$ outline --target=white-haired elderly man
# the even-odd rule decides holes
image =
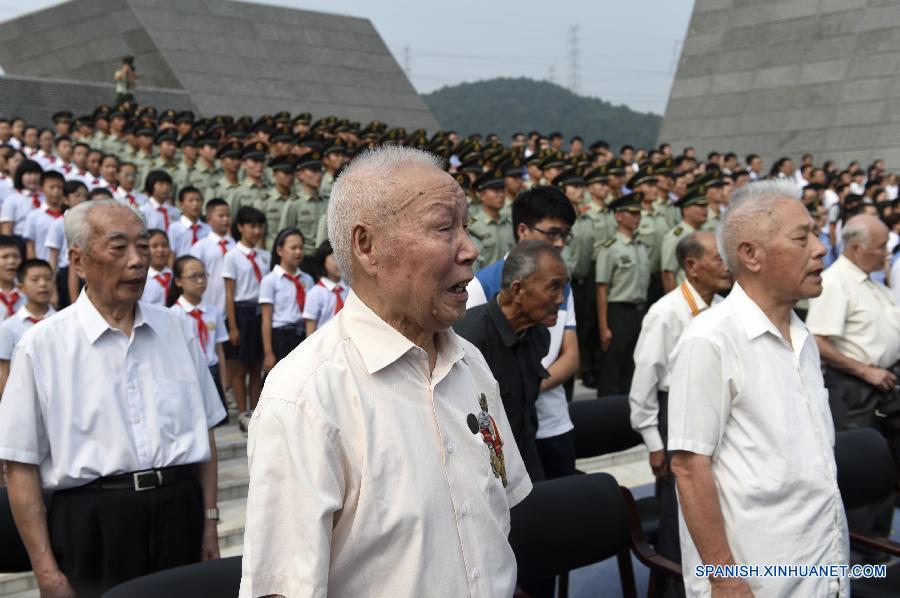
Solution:
[[[733,273],[735,285],[727,298],[695,318],[676,346],[669,390],[668,446],[680,504],[680,536],[685,587],[689,596],[848,596],[849,588],[847,577],[765,577],[764,565],[847,565],[848,537],[833,452],[834,431],[816,343],[793,309],[797,301],[821,293],[824,247],[818,238],[818,226],[799,199],[799,191],[791,182],[753,182],[735,193],[718,232],[719,249]],[[725,565],[758,566],[758,578],[752,570],[734,571]]]
[[[211,428],[226,416],[192,329],[167,309],[139,303],[150,262],[149,237],[143,221],[136,211],[111,198],[82,203],[68,211],[64,221],[71,265],[87,285],[74,304],[28,330],[16,347],[0,410],[0,459],[6,460],[12,511],[43,596],[94,596],[123,581],[152,572],[218,556],[215,446]],[[41,487],[55,492],[48,515],[41,497]]]
[[[249,429],[250,481],[240,597],[268,596],[513,596],[517,566],[507,539],[510,508],[530,493],[531,485],[509,426],[495,379],[480,352],[450,328],[463,315],[477,250],[465,229],[468,219],[466,197],[453,178],[441,169],[437,157],[411,148],[385,147],[359,155],[334,182],[328,213],[328,230],[335,257],[352,289],[342,311],[277,365],[268,377]]]

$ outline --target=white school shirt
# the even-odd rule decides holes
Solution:
[[[97,188],[109,188],[110,186],[108,182],[100,176],[95,176],[89,172],[87,172],[82,179],[85,183],[90,191],[91,191]]]
[[[222,269],[224,261],[224,255],[235,246],[235,240],[229,235],[222,237],[211,231],[207,236],[196,244],[192,246],[189,253],[203,262],[208,276],[207,288],[203,296],[203,304],[213,305],[224,311],[226,307],[224,281],[222,274]]]
[[[895,302],[900,306],[900,259],[896,259],[891,268],[891,285],[895,300]]]
[[[427,354],[371,311],[360,298],[351,292],[341,313],[270,371],[250,424],[248,447],[250,477],[240,598],[268,595],[344,598],[374,595],[387,596],[512,597],[518,569],[507,539],[510,527],[509,509],[528,495],[532,486],[510,430],[497,385],[480,351],[450,329],[437,333],[437,360],[430,373]],[[479,396],[485,396],[489,416],[493,417],[501,437],[507,484],[494,474],[483,436],[470,431],[466,418],[480,414]]]
[[[341,286],[340,296],[345,303],[349,292],[349,287],[343,279],[336,283],[323,276],[308,292],[302,316],[306,320],[312,320],[316,322],[316,328],[318,329],[334,317],[337,300],[334,291],[336,284]]]
[[[62,213],[58,216],[53,216],[48,213],[49,208],[47,204],[43,204],[40,209],[32,210],[25,219],[24,231],[22,236],[26,239],[34,243],[35,256],[39,259],[48,260],[48,250],[46,246],[46,239],[48,231],[52,224],[58,220],[63,221]]]
[[[810,299],[806,323],[811,333],[828,338],[839,352],[865,364],[885,368],[892,367],[900,358],[900,308],[890,290],[882,284],[874,280],[842,254],[823,274],[822,293],[818,297]]]
[[[25,305],[18,309],[15,315],[4,320],[0,325],[0,360],[11,360],[15,347],[27,330],[36,324],[27,318],[37,318],[40,322],[57,312],[50,305],[47,312],[44,316],[38,317],[28,311]]]
[[[196,226],[196,234],[198,242],[211,232],[211,227],[207,224],[199,220],[193,224],[187,217],[182,214],[178,221],[171,223],[168,233],[171,249],[177,258],[188,254],[193,244],[193,227]]]
[[[834,430],[816,342],[798,316],[791,312],[791,345],[737,282],[726,299],[695,318],[674,349],[669,395],[668,448],[710,456],[727,539],[737,564],[761,565],[847,565],[850,545],[834,457]],[[848,578],[750,577],[746,580],[755,596],[849,596]],[[709,579],[695,576],[695,568],[702,562],[680,511],[680,536],[683,574],[688,596],[710,596]]]
[[[183,321],[166,309],[136,302],[134,325],[131,337],[110,326],[83,291],[74,304],[26,331],[13,353],[10,373],[0,405],[0,459],[38,465],[43,488],[56,490],[80,486],[102,477],[149,469],[204,462],[211,458],[207,431],[226,416],[205,360]]]
[[[286,271],[279,265],[274,266],[272,271],[264,276],[260,285],[258,300],[260,304],[273,304],[273,328],[302,325],[303,313],[297,301],[297,290],[293,281],[287,278]],[[298,269],[295,275],[299,275],[302,286],[307,291],[314,286],[313,278],[308,274]]]
[[[10,195],[15,191],[13,184],[13,179],[4,173],[0,173],[0,205],[4,199]]]
[[[152,267],[149,267],[147,278],[141,300],[142,302],[165,307],[168,287],[160,280],[156,277],[162,277],[169,274],[169,286],[174,283],[172,270],[167,265],[161,272]]]
[[[47,229],[44,244],[48,257],[50,248],[58,251],[57,265],[57,269],[65,268],[69,265],[67,241],[65,235],[64,227],[65,217],[54,220]]]
[[[202,303],[196,306],[192,304],[182,295],[170,309],[186,321],[193,331],[195,341],[203,352],[208,367],[212,367],[218,364],[219,360],[216,350],[217,345],[228,340],[228,334],[225,324],[224,312],[215,306]],[[189,314],[196,309],[200,310],[202,319],[207,331],[206,345],[199,344],[201,342],[197,319]]]
[[[61,159],[53,153],[48,153],[41,149],[39,149],[31,159],[39,163],[44,171],[52,170],[61,171]]]
[[[143,214],[147,229],[159,229],[168,232],[168,226],[170,226],[180,218],[181,214],[179,209],[168,204],[161,204],[154,198],[150,197],[147,203],[139,207],[139,211]],[[166,220],[163,210],[168,214],[168,225],[167,227]]]
[[[668,293],[652,305],[642,321],[641,330],[634,353],[635,368],[629,395],[631,427],[641,435],[649,452],[665,449],[658,428],[659,401],[657,391],[669,391],[670,365],[670,356],[683,332],[695,317],[682,291],[682,284],[690,294],[698,310],[703,311],[709,307],[687,279],[672,291]],[[715,294],[711,303],[718,304],[723,298]]]
[[[0,322],[2,322],[8,318],[13,316],[27,301],[27,298],[21,290],[17,286],[12,290],[8,294],[0,289],[0,296],[3,300],[0,304]],[[6,301],[11,301],[10,305],[7,305]],[[15,296],[15,301],[12,301],[12,296]]]
[[[38,200],[42,206],[45,200],[41,192],[15,191],[4,200],[0,213],[0,223],[5,222],[13,222],[13,235],[23,236],[25,228],[25,220],[32,210],[36,209],[34,205],[33,196],[37,196]]]
[[[255,253],[255,261],[262,276],[270,269],[270,253],[262,249],[252,249],[239,242],[224,257],[222,268],[222,277],[235,281],[234,295],[233,300],[237,302],[258,302],[260,281],[257,280],[252,264],[248,256],[251,252]]]
[[[149,202],[149,198],[144,194],[134,189],[129,192],[119,185],[113,194],[114,198],[125,204],[129,205],[138,210]]]

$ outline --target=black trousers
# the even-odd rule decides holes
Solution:
[[[597,387],[597,396],[625,395],[629,392],[634,371],[634,360],[633,355],[640,332],[641,324],[645,310],[643,304],[618,303],[609,303],[607,307],[607,321],[613,336],[609,350],[602,353],[602,366]]]
[[[200,561],[203,525],[202,491],[199,482],[192,479],[141,492],[126,490],[103,491],[85,487],[56,492],[53,497],[48,518],[52,550],[62,571],[74,588],[79,598],[99,596],[109,588],[136,577],[174,567]]]
[[[560,435],[536,440],[537,449],[546,479],[552,479],[575,474],[575,461],[574,432],[570,431]]]
[[[220,371],[219,364],[217,364],[208,368],[214,381],[217,391],[226,414],[224,419],[217,424],[216,427],[225,425],[229,422],[228,407],[224,389],[222,386],[220,378]]]
[[[671,455],[667,449],[665,455],[669,471],[669,477],[657,481],[657,491],[660,504],[660,515],[656,551],[661,555],[676,563],[681,564],[681,558],[679,528],[679,510],[676,489],[676,480],[671,471]],[[658,391],[659,410],[658,415],[658,427],[664,446],[667,445],[668,431],[668,392]],[[685,596],[683,581],[666,578],[664,583],[659,585],[655,595],[668,598]]]
[[[305,337],[305,330],[301,329],[302,323],[298,326],[292,327],[273,328],[272,333],[272,342],[273,348],[277,361],[280,361],[296,348]]]
[[[601,363],[601,356],[597,317],[596,288],[593,275],[583,279],[571,281],[577,324],[576,332],[578,341],[580,360],[580,371],[597,373],[600,369]]]
[[[56,284],[59,302],[58,306],[58,310],[63,309],[71,304],[71,299],[69,295],[68,284],[69,267],[67,266],[62,268],[58,268],[56,275]]]

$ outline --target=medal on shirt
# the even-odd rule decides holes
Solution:
[[[476,416],[470,413],[467,419],[467,424],[473,433],[480,432],[483,441],[489,449],[491,467],[495,477],[501,480],[503,486],[507,487],[507,480],[505,464],[502,448],[503,442],[494,418],[488,412],[488,404],[485,396],[482,392],[478,401],[482,411]]]

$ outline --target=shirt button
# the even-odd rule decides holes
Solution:
[[[467,506],[462,506],[461,510],[460,511],[461,516],[463,517],[467,516],[468,512],[468,510]]]
[[[480,578],[481,574],[481,572],[479,568],[475,568],[473,571],[473,580],[477,580]]]
[[[454,451],[454,446],[450,443],[448,443],[447,446],[447,450],[448,454],[452,454]]]

